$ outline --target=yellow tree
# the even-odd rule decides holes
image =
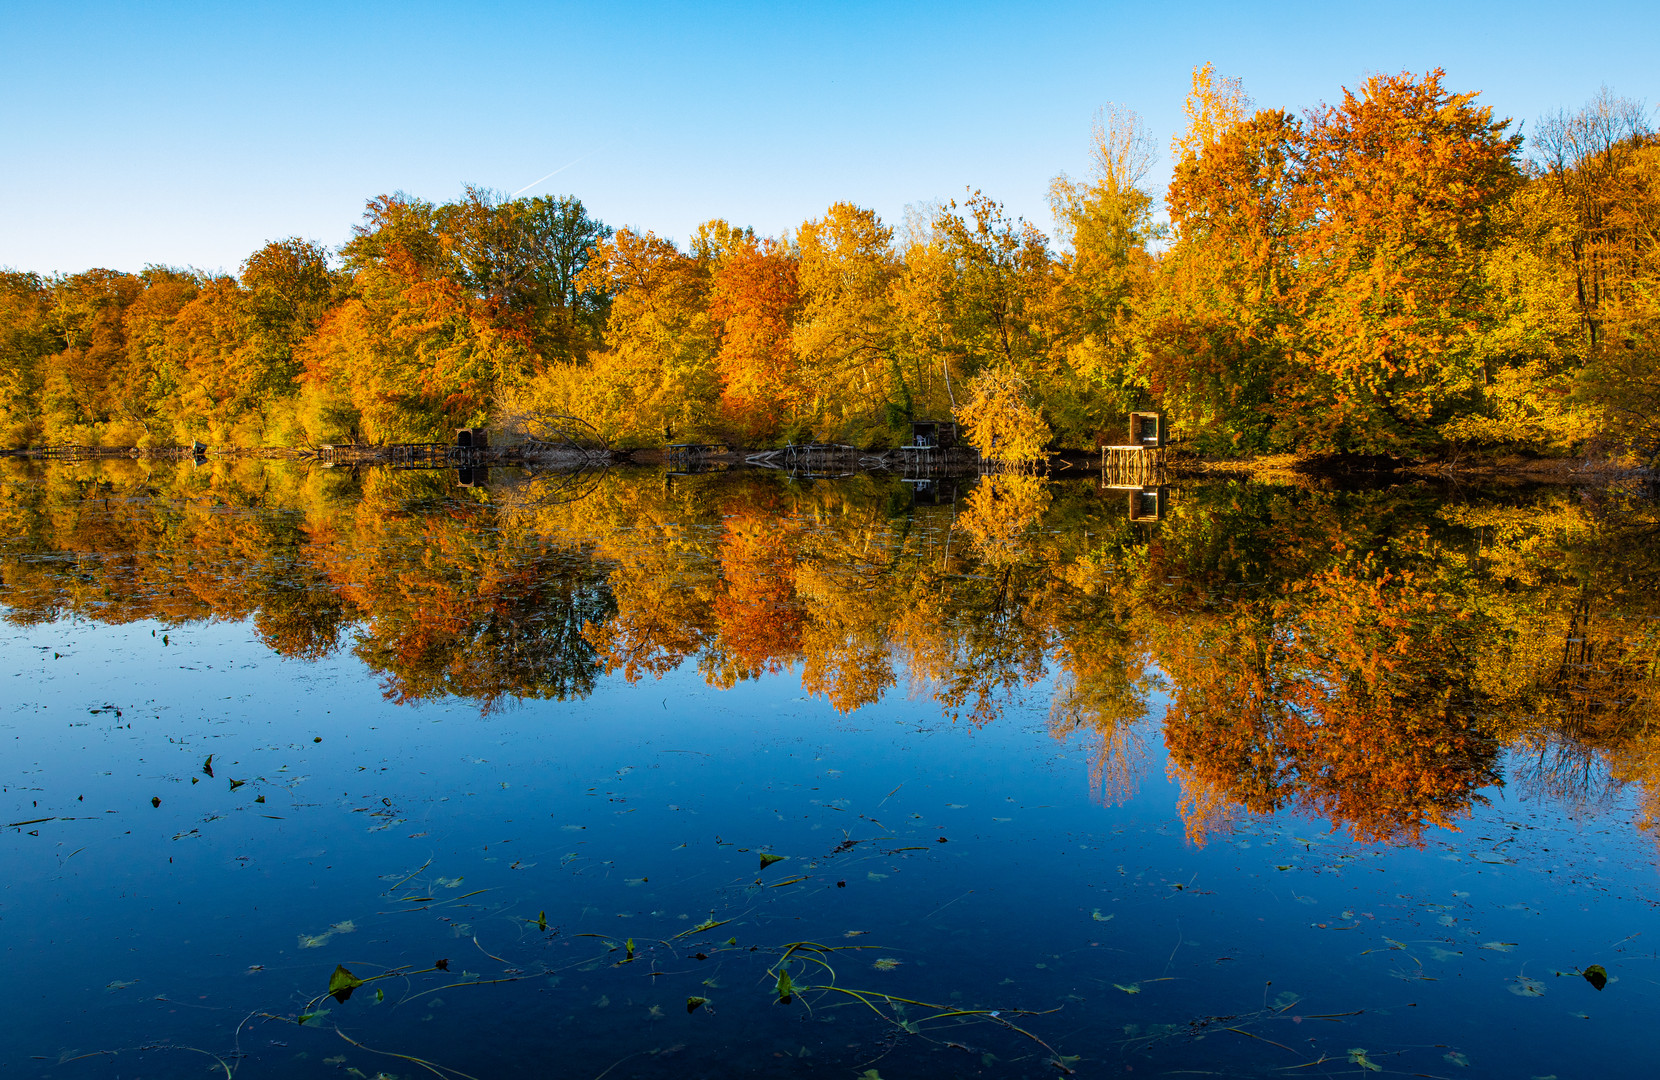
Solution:
[[[901,371],[896,358],[891,290],[900,268],[892,246],[892,232],[873,211],[845,203],[835,203],[822,218],[805,222],[798,231],[800,289],[803,305],[793,329],[792,344],[804,389],[811,394],[810,417],[820,437],[862,441],[861,434],[908,419],[916,395],[923,392],[932,366],[919,363],[911,371]]]
[[[39,391],[43,360],[57,349],[51,329],[51,294],[45,282],[38,274],[0,270],[0,445],[24,446],[40,436]]]
[[[985,368],[969,383],[967,399],[957,413],[968,440],[986,460],[1010,465],[1023,466],[1044,460],[1052,434],[1040,411],[1032,404],[1029,381],[1009,364]]]
[[[938,364],[951,406],[957,405],[957,387],[987,366],[1004,365],[1027,374],[1042,366],[1048,353],[1044,316],[1054,268],[1044,235],[1024,221],[1007,217],[999,203],[975,191],[961,207],[954,201],[935,213],[928,237],[907,250],[905,271],[894,288],[895,314],[905,350],[920,363]]]
[[[1051,352],[1039,387],[1046,411],[1066,441],[1092,445],[1111,417],[1124,415],[1137,405],[1142,381],[1132,336],[1137,309],[1149,286],[1153,261],[1146,245],[1161,232],[1152,220],[1153,198],[1142,186],[1153,159],[1152,140],[1138,114],[1117,105],[1099,110],[1092,129],[1091,176],[1075,182],[1062,173],[1051,182],[1049,197],[1056,224],[1056,238],[1065,248],[1055,266],[1046,320]]]
[[[1172,139],[1171,150],[1173,160],[1178,163],[1200,155],[1234,125],[1244,120],[1249,112],[1251,103],[1239,78],[1216,75],[1213,63],[1208,62],[1192,71],[1190,91],[1184,106],[1187,127]]]
[[[577,286],[614,295],[606,326],[606,347],[584,368],[577,368],[578,396],[569,408],[609,437],[642,446],[698,438],[713,431],[720,391],[719,373],[715,361],[719,338],[709,314],[710,268],[705,260],[680,252],[671,241],[625,229],[595,246]]]

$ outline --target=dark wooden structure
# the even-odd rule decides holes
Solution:
[[[1147,523],[1162,521],[1168,509],[1170,490],[1169,485],[1162,485],[1144,487],[1129,493],[1129,518],[1132,522]]]
[[[466,450],[488,450],[489,444],[487,429],[480,427],[455,429],[455,447]]]
[[[1165,445],[1165,428],[1161,414],[1156,412],[1134,412],[1129,415],[1129,444],[1146,448],[1164,449]]]
[[[922,449],[938,449],[943,450],[955,448],[959,442],[958,426],[955,422],[945,421],[926,420],[911,422],[911,447]]]

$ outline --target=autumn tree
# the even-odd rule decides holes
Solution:
[[[984,369],[971,380],[966,388],[967,397],[957,414],[964,426],[967,439],[987,461],[1018,466],[1028,465],[1045,459],[1052,432],[1033,402],[1029,381],[1012,366],[1005,364]]]
[[[1236,77],[1217,75],[1213,63],[1208,62],[1192,71],[1190,91],[1184,104],[1185,128],[1173,137],[1171,147],[1172,159],[1179,164],[1202,155],[1208,146],[1216,143],[1235,125],[1244,121],[1250,110],[1250,99],[1244,90],[1242,81]]]
[[[934,372],[919,352],[910,354],[901,369],[891,291],[902,267],[892,247],[893,233],[872,210],[837,202],[822,217],[805,222],[797,232],[802,308],[792,327],[792,347],[803,392],[812,396],[808,406],[818,437],[863,442],[866,435],[885,427],[892,432],[912,417],[917,397],[927,401]]]
[[[37,274],[0,270],[0,444],[11,446],[26,445],[41,435],[39,394],[44,359],[57,350],[50,323],[52,299],[48,284]]]
[[[1300,225],[1291,203],[1301,176],[1303,135],[1300,125],[1284,111],[1266,110],[1191,142],[1175,169],[1167,198],[1174,241],[1159,263],[1156,288],[1137,327],[1151,388],[1205,449],[1236,453],[1277,447],[1286,439],[1274,429],[1277,396],[1292,389],[1290,363],[1300,323],[1295,298],[1297,283],[1295,245]]]
[[[986,367],[999,364],[1028,376],[1047,359],[1048,345],[1042,320],[1043,305],[1049,293],[1052,266],[1045,236],[1028,223],[1007,217],[1000,204],[976,191],[960,207],[954,200],[934,214],[928,238],[905,253],[906,269],[894,289],[896,314],[904,348],[938,366],[950,406],[956,409],[960,385]]]
[[[460,282],[487,304],[499,328],[520,330],[527,335],[530,347],[543,362],[582,361],[600,343],[610,295],[592,284],[579,287],[578,280],[596,244],[609,238],[614,231],[591,217],[575,196],[505,199],[485,189],[470,186],[460,200],[434,208],[433,225],[459,262]]]
[[[1056,237],[1065,247],[1056,264],[1047,318],[1051,361],[1044,366],[1042,395],[1054,424],[1070,444],[1092,444],[1110,416],[1124,416],[1138,404],[1143,383],[1133,333],[1140,302],[1149,288],[1153,263],[1147,244],[1161,232],[1152,220],[1153,200],[1143,187],[1152,162],[1152,140],[1139,116],[1124,107],[1110,106],[1097,113],[1092,130],[1092,167],[1089,179],[1075,182],[1062,173],[1051,182],[1049,196],[1056,223]]]
[[[564,396],[551,399],[558,409],[582,416],[605,435],[637,445],[692,440],[714,433],[721,385],[715,358],[719,346],[717,329],[709,313],[710,273],[709,261],[680,251],[671,241],[625,228],[595,247],[590,262],[578,278],[578,287],[614,295],[606,325],[605,350],[592,356],[588,366],[565,369]]]
[[[1429,441],[1435,422],[1469,403],[1480,378],[1475,335],[1488,314],[1481,259],[1493,241],[1493,211],[1516,184],[1519,135],[1505,135],[1509,121],[1495,120],[1491,108],[1474,105],[1475,93],[1452,93],[1438,68],[1422,76],[1372,76],[1356,91],[1345,90],[1340,103],[1311,112],[1305,132],[1301,178],[1291,193],[1296,218],[1297,302],[1301,323],[1295,357],[1297,384],[1290,389],[1304,448],[1375,453],[1408,451]]]
[[[798,423],[803,400],[791,345],[792,322],[799,308],[798,259],[788,246],[775,240],[757,240],[750,234],[741,237],[715,261],[710,280],[708,316],[719,333],[720,343],[714,362],[720,379],[720,417],[745,443],[766,442]]]

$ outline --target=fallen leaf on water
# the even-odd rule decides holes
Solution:
[[[1351,1048],[1348,1053],[1351,1062],[1371,1071],[1382,1072],[1382,1066],[1371,1061],[1367,1056],[1367,1051],[1363,1048]]]
[[[364,985],[366,981],[357,977],[342,965],[338,965],[331,977],[328,986],[328,993],[338,1001],[342,1003],[349,999],[354,990]]]

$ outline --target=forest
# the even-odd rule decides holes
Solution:
[[[1622,456],[1653,465],[1660,455],[1660,145],[1643,106],[1604,90],[1585,106],[1521,126],[1445,83],[1443,72],[1374,76],[1301,114],[1253,105],[1240,84],[1206,66],[1195,70],[1163,207],[1146,183],[1158,150],[1143,122],[1126,108],[1104,107],[1093,126],[1089,175],[1052,179],[1048,235],[978,190],[944,203],[912,205],[897,224],[845,202],[777,237],[719,219],[705,222],[684,246],[646,231],[603,225],[574,197],[506,198],[478,187],[441,206],[403,193],[375,197],[338,251],[298,237],[273,241],[246,258],[237,276],[162,266],[56,275],[0,271],[0,446],[48,445],[261,447],[444,440],[453,428],[548,414],[577,417],[623,449],[697,441],[753,447],[822,440],[875,448],[907,442],[909,420],[959,417],[981,449],[1016,459],[1116,442],[1127,411],[1160,409],[1174,438],[1199,453],[1425,456],[1480,452]]]

